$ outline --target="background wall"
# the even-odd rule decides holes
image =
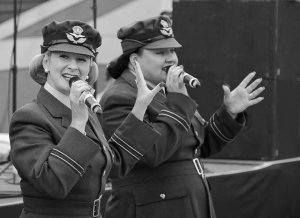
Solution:
[[[173,4],[174,31],[183,48],[178,50],[179,59],[187,71],[200,79],[202,87],[190,90],[191,95],[196,99],[199,105],[199,111],[207,120],[222,102],[223,96],[222,84],[229,84],[232,89],[251,71],[257,71],[257,77],[263,77],[263,86],[267,87],[263,94],[265,98],[263,102],[253,107],[248,110],[249,120],[248,125],[237,138],[220,153],[213,157],[221,158],[271,160],[299,156],[300,150],[300,44],[300,2],[294,1],[180,1]]]

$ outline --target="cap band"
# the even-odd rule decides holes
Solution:
[[[69,44],[69,41],[65,39],[60,39],[58,40],[52,40],[50,44],[45,45],[41,45],[41,53],[44,53],[49,47],[54,45],[66,43]],[[92,47],[90,44],[84,43],[77,46],[83,46],[88,49],[89,49],[95,56],[96,52]]]
[[[127,51],[131,50],[131,51],[139,48],[145,46],[150,43],[156,41],[168,38],[173,38],[171,37],[167,37],[160,35],[155,37],[154,37],[141,41],[140,41],[133,39],[123,39],[121,42],[121,44],[123,52],[124,54]]]

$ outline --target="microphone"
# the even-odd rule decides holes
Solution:
[[[88,108],[90,108],[91,111],[95,113],[102,113],[102,109],[100,105],[97,101],[92,94],[93,93],[88,92],[87,93],[84,99],[84,102]],[[73,83],[74,82],[79,80],[81,79],[77,76],[73,76],[75,77],[70,78],[69,82],[69,86],[71,87]]]
[[[182,72],[184,75],[184,77],[183,82],[187,85],[188,85],[192,88],[200,87],[201,85],[201,84],[198,79],[187,73],[183,70]],[[169,70],[169,68],[172,66],[168,66],[167,69],[167,74]]]
[[[201,84],[198,79],[192,76],[184,71],[183,70],[184,76],[184,83],[188,85],[192,88],[200,87],[201,85]]]

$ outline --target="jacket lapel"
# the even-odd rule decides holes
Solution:
[[[41,87],[37,97],[37,103],[38,103],[44,106],[45,109],[49,112],[52,117],[57,118],[61,118],[61,124],[63,127],[67,127],[70,125],[71,121],[71,110],[57,99],[45,89],[43,88],[45,87]]]
[[[95,134],[102,145],[105,153],[106,153],[106,155],[110,154],[112,160],[113,158],[114,160],[114,156],[112,151],[104,134],[102,127],[96,114],[90,112],[89,118],[89,122],[92,129]]]
[[[96,136],[98,141],[100,141],[102,145],[107,145],[108,147],[108,144],[103,132],[102,128],[96,115],[91,112],[89,112],[89,124],[94,136]]]

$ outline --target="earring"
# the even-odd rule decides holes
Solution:
[[[49,71],[48,69],[44,69],[44,71],[46,74],[50,72]]]
[[[86,82],[89,78],[89,77],[87,74],[86,78]]]

